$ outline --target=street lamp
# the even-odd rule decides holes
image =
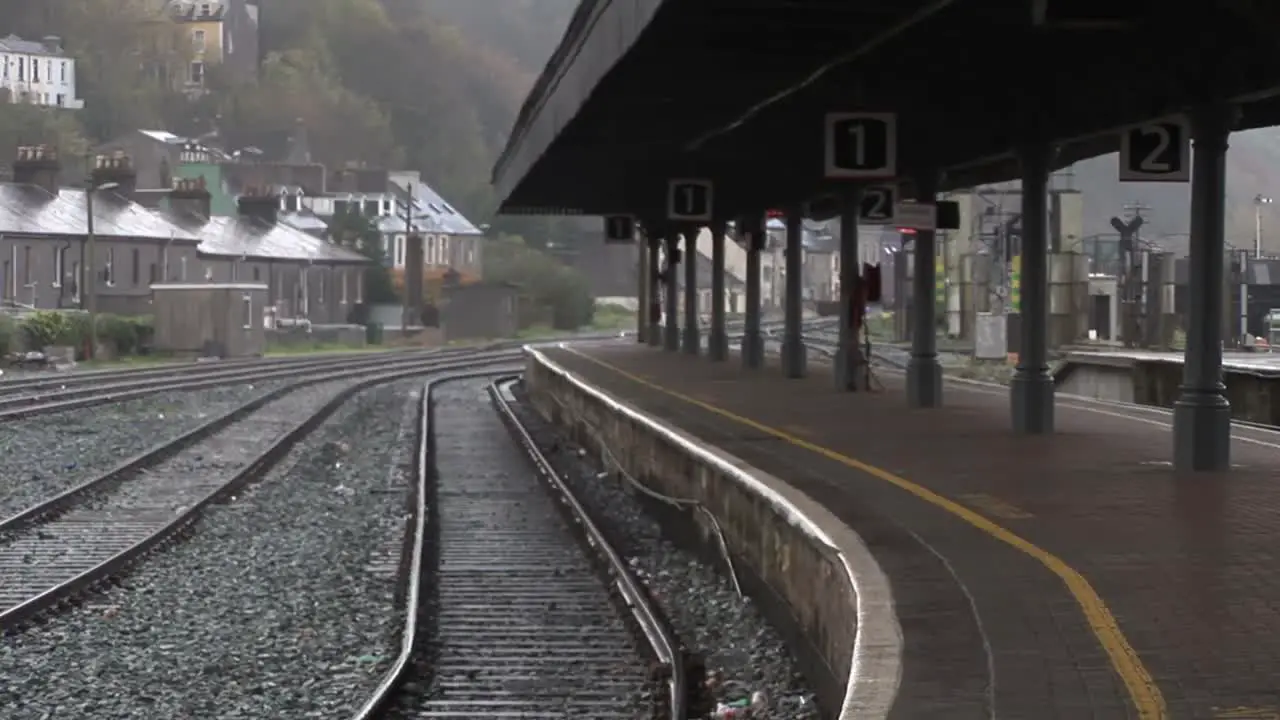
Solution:
[[[1254,240],[1255,248],[1255,258],[1261,258],[1262,252],[1262,206],[1273,203],[1275,199],[1258,194],[1254,197],[1255,209],[1255,236]]]
[[[107,182],[95,186],[90,184],[86,189],[86,240],[85,261],[82,266],[80,283],[83,289],[82,298],[87,300],[87,311],[89,318],[89,334],[86,358],[93,359],[96,355],[97,301],[97,282],[95,266],[95,255],[96,243],[94,227],[94,194],[99,191],[115,189],[120,185],[116,182]]]

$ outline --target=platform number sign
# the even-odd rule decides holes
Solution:
[[[894,113],[843,112],[827,114],[825,118],[825,177],[831,179],[891,178],[897,174],[896,161],[896,117]]]
[[[668,192],[668,220],[691,222],[710,222],[712,218],[713,204],[713,185],[710,180],[700,179],[675,179],[669,181]]]
[[[636,220],[630,215],[613,215],[605,217],[605,239],[607,243],[627,243],[635,241]]]
[[[888,186],[873,186],[864,189],[861,196],[859,208],[859,219],[862,224],[883,225],[893,223],[895,217],[896,189]]]
[[[1185,182],[1190,179],[1191,157],[1191,134],[1189,121],[1183,115],[1138,125],[1122,132],[1120,157],[1119,180],[1126,182]]]

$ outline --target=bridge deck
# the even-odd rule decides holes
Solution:
[[[548,350],[548,356],[596,387],[800,487],[861,534],[891,579],[905,644],[904,674],[894,718],[1277,718],[1280,693],[1280,495],[1275,464],[1280,455],[1280,434],[1242,428],[1236,432],[1235,471],[1226,476],[1177,476],[1171,469],[1170,417],[1160,409],[1128,409],[1063,399],[1059,402],[1057,435],[1019,438],[1010,432],[1005,390],[948,382],[944,409],[907,410],[898,376],[881,374],[881,393],[836,394],[825,367],[814,367],[806,380],[785,380],[776,368],[753,372],[658,350],[616,343]]]

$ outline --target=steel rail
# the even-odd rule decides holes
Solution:
[[[247,417],[270,402],[304,387],[330,381],[351,379],[356,381],[337,393],[317,410],[295,424],[237,472],[198,501],[176,513],[170,521],[107,558],[15,605],[0,610],[0,634],[8,633],[106,579],[120,574],[135,562],[163,543],[174,539],[199,520],[206,508],[261,478],[299,443],[353,395],[370,387],[422,375],[474,368],[478,365],[509,365],[519,357],[514,350],[480,353],[454,362],[425,358],[376,371],[365,369],[351,369],[314,376],[259,397],[171,441],[162,444],[89,481],[34,506],[0,523],[0,538],[47,521],[67,509],[108,492],[153,465],[167,459]]]

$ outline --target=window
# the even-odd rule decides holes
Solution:
[[[188,259],[184,256],[180,258],[180,269],[179,282],[186,282],[188,277]]]
[[[475,254],[478,241],[473,239],[466,242],[466,265],[474,267],[476,263],[476,259]]]
[[[66,103],[66,95],[62,93],[58,93],[56,96],[56,103],[58,107],[65,107]]]
[[[372,200],[365,200],[363,204],[363,214],[371,217],[379,215],[380,201],[376,199]]]
[[[23,284],[28,287],[32,286],[32,282],[33,272],[31,246],[27,245],[23,247]]]
[[[204,276],[205,282],[212,282],[214,278],[214,270],[212,265],[206,264],[205,269]]]
[[[106,254],[106,260],[103,273],[103,279],[108,286],[115,286],[114,263],[114,248],[108,248]]]
[[[198,29],[192,33],[192,43],[193,51],[198,54],[203,54],[206,49],[206,30]]]
[[[68,82],[68,62],[62,61],[60,64],[60,68],[61,82],[65,83]]]
[[[39,61],[36,59],[32,59],[31,66],[31,76],[32,82],[40,82]]]
[[[68,277],[73,278],[73,283],[74,291],[72,295],[72,301],[78,302],[81,295],[82,278],[81,277],[81,264],[77,261],[73,261],[72,266],[72,270]]]
[[[53,257],[52,287],[58,288],[62,287],[62,281],[63,277],[66,248],[54,248]]]
[[[424,254],[424,261],[426,265],[433,266],[438,264],[436,238],[434,235],[427,235],[425,239],[426,246],[426,250]]]
[[[212,7],[210,3],[200,3],[200,15],[203,17],[208,17],[212,15]]]
[[[364,272],[358,269],[355,276],[355,303],[363,303],[363,284]]]
[[[344,305],[348,303],[348,271],[345,270],[341,271],[340,286],[340,304]]]
[[[136,287],[141,283],[141,257],[139,249],[135,248],[131,252],[131,271],[132,285]]]
[[[453,265],[452,258],[449,251],[449,236],[441,235],[439,239],[440,245],[440,252],[441,264],[451,266]]]
[[[150,263],[149,268],[148,283],[149,285],[158,283],[160,280],[160,266],[156,263]]]
[[[385,215],[390,215],[392,211],[391,206],[391,201],[388,199],[383,199],[381,202],[381,210],[380,214]]]
[[[189,76],[189,83],[197,85],[203,85],[204,81],[204,63],[198,61],[190,63]]]
[[[317,274],[317,297],[320,305],[325,305],[326,292],[326,280],[327,274],[322,271]]]
[[[254,282],[260,282],[260,267],[256,265],[253,268],[253,272],[252,274]]]
[[[242,296],[243,308],[243,328],[247,330],[253,329],[254,325],[252,295],[246,294]]]
[[[297,212],[300,210],[301,202],[301,195],[287,195],[285,198],[285,210],[293,212]]]
[[[18,58],[17,78],[20,82],[25,80],[25,58]]]
[[[405,245],[406,239],[404,235],[397,235],[395,239],[395,266],[405,266],[405,254],[406,250]]]

